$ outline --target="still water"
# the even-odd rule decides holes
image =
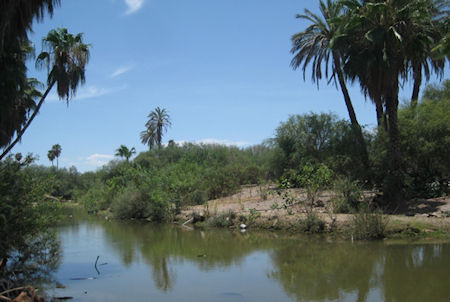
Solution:
[[[99,218],[74,222],[58,229],[62,250],[62,261],[54,277],[66,287],[48,292],[54,296],[72,296],[74,301],[431,301],[450,301],[450,244],[396,244],[384,242],[330,242],[325,239],[287,235],[267,232],[216,230],[194,230],[172,225],[158,225],[136,222],[103,221]]]

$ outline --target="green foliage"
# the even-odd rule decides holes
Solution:
[[[333,208],[333,213],[349,213],[355,210],[358,210],[363,195],[361,185],[356,181],[352,181],[347,178],[340,177],[335,180],[333,184],[333,190],[335,194],[331,201]]]
[[[432,86],[428,86],[424,94],[433,99],[424,99],[416,105],[406,103],[399,110],[398,119],[403,159],[401,163],[402,169],[401,179],[405,186],[406,198],[417,197],[436,197],[450,193],[448,186],[450,175],[450,130],[450,101],[447,97],[450,93],[446,90],[450,88],[446,82],[439,88]],[[383,186],[390,181],[386,168],[389,163],[388,141],[386,133],[380,128],[370,150],[373,163],[374,179],[376,185]]]
[[[359,240],[368,240],[381,239],[385,237],[386,233],[386,228],[389,221],[387,217],[382,214],[381,210],[375,209],[374,210],[370,204],[364,206],[357,214],[353,216],[352,224],[352,228],[353,232],[352,235],[354,239]]]
[[[319,193],[329,186],[330,184],[333,173],[326,165],[322,164],[315,166],[309,164],[305,164],[302,168],[297,178],[299,184],[306,189],[309,201],[313,204]]]
[[[128,186],[118,195],[114,198],[111,205],[114,216],[120,219],[124,219],[131,218],[141,219],[149,217],[150,215],[149,203],[146,198],[136,187],[132,186]]]
[[[276,130],[276,137],[274,138],[275,150],[274,155],[272,159],[273,169],[278,177],[283,174],[292,181],[294,185],[299,185],[288,175],[294,173],[300,167],[308,163],[317,164],[321,163],[326,165],[337,174],[344,175],[354,178],[365,179],[368,173],[363,166],[360,150],[357,145],[357,140],[350,124],[343,120],[338,120],[335,114],[319,114],[312,113],[303,115],[295,115],[290,117],[287,122],[283,122]],[[368,134],[365,133],[367,141],[369,138]]]
[[[300,220],[300,229],[304,232],[312,234],[315,233],[323,233],[325,230],[325,225],[326,227],[325,221],[320,218],[317,213],[313,212],[314,211],[311,211],[307,212],[306,217],[307,218]]]
[[[233,225],[236,218],[236,214],[232,211],[230,209],[230,211],[213,216],[209,217],[206,222],[207,225],[211,227],[229,227]]]
[[[33,160],[31,156],[27,156],[24,160],[19,155],[15,161],[11,156],[0,162],[0,238],[2,238],[2,243],[0,247],[0,258],[7,258],[12,251],[19,248],[24,245],[30,236],[34,236],[56,222],[58,218],[58,210],[59,206],[58,202],[52,199],[46,199],[45,196],[52,188],[51,179],[39,178],[35,178],[24,171],[24,167],[28,166]]]

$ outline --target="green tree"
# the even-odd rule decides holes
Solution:
[[[345,64],[344,70],[351,79],[358,80],[363,91],[370,96],[378,108],[384,106],[387,120],[387,131],[389,139],[390,163],[384,187],[385,199],[394,202],[402,199],[402,161],[400,135],[398,124],[398,93],[400,84],[410,78],[414,64],[424,65],[434,42],[433,37],[427,30],[431,23],[430,1],[413,0],[382,0],[363,1],[351,0],[345,1],[348,11],[345,21],[347,25],[345,34],[341,35],[340,40],[334,45],[343,51]]]
[[[132,157],[136,152],[135,148],[133,147],[130,149],[124,145],[121,145],[116,151],[115,156],[124,157],[128,163],[130,157]]]
[[[342,14],[342,6],[340,2],[331,0],[325,2],[321,0],[319,4],[322,18],[306,9],[304,14],[295,16],[308,21],[312,23],[303,31],[293,35],[292,40],[293,45],[291,51],[295,55],[291,62],[291,66],[295,69],[299,68],[303,64],[302,69],[304,78],[309,64],[312,64],[312,81],[319,85],[319,80],[323,77],[322,68],[325,67],[325,77],[330,81],[334,79],[335,83],[337,77],[344,99],[352,126],[358,143],[361,148],[361,159],[366,168],[369,169],[369,163],[367,149],[361,128],[358,122],[345,81],[342,66],[342,58],[341,51],[337,48],[331,48],[337,35],[339,35],[341,30],[338,20]],[[329,63],[331,59],[332,71],[329,75]]]
[[[148,144],[150,148],[156,144],[157,144],[159,149],[161,147],[163,132],[166,132],[168,127],[172,125],[171,124],[170,117],[167,112],[164,108],[157,107],[154,111],[150,112],[148,116],[149,119],[145,125],[147,129],[141,133],[141,140],[144,144]]]
[[[56,83],[58,96],[68,102],[71,97],[74,96],[79,85],[85,83],[85,67],[89,58],[89,49],[90,45],[83,43],[82,34],[72,35],[64,28],[60,28],[56,30],[51,30],[43,40],[44,51],[38,56],[36,64],[39,67],[47,67],[49,71],[47,81],[47,88],[34,110],[23,126],[17,133],[16,139],[8,146],[0,156],[0,160],[8,153],[21,138],[23,134],[38,113],[46,97]]]

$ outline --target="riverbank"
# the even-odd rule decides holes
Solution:
[[[237,228],[243,223],[246,228],[253,229],[280,230],[294,232],[322,232],[350,239],[354,237],[358,214],[339,214],[333,213],[332,200],[334,196],[334,192],[325,192],[318,197],[311,210],[305,207],[303,202],[286,206],[283,197],[286,192],[300,201],[306,199],[306,192],[299,189],[284,190],[283,194],[275,194],[275,187],[267,186],[243,186],[241,191],[231,196],[209,201],[205,204],[184,208],[176,218],[178,222],[185,225],[210,226]],[[375,213],[372,219],[379,219],[378,223],[384,227],[382,237],[393,239],[397,238],[410,239],[450,240],[450,197],[445,197],[424,200],[418,199],[406,202],[391,215]],[[311,230],[305,227],[305,223],[317,223],[316,227]],[[370,198],[375,193],[371,192],[365,192],[366,197]],[[311,212],[317,219],[311,222]]]

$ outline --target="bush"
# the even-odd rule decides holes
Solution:
[[[219,214],[215,216],[209,217],[207,220],[207,225],[211,227],[229,227],[233,225],[234,224],[233,220],[236,218],[236,214],[232,211],[231,210],[227,212]]]
[[[385,237],[386,233],[386,229],[389,219],[379,210],[374,210],[369,207],[371,206],[366,206],[358,213],[354,215],[352,223],[353,235],[354,239],[359,240],[368,240],[381,239]]]
[[[145,196],[136,188],[136,187],[132,186],[127,188],[112,201],[112,211],[115,217],[121,219],[128,219],[130,218],[141,219],[149,217],[151,213],[149,203]]]
[[[316,213],[311,211],[312,212],[307,212],[307,216],[304,220],[300,220],[300,229],[305,232],[310,234],[317,233],[323,233],[325,229],[326,224],[325,223]]]
[[[341,177],[336,179],[333,186],[335,195],[331,201],[333,205],[334,213],[348,213],[359,209],[359,205],[361,201],[362,195],[362,189],[357,181],[352,181],[348,178]]]

